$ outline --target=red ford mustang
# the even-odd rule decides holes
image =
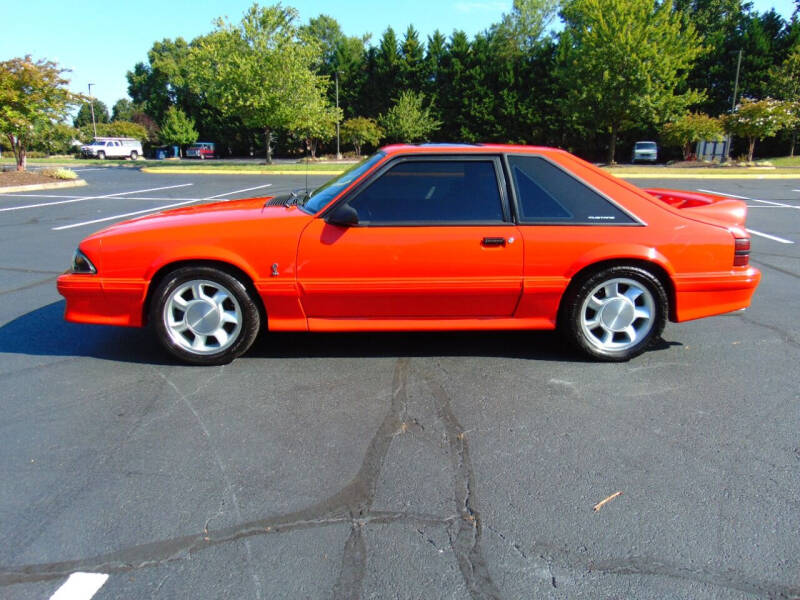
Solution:
[[[389,146],[311,193],[223,202],[177,209],[117,224],[86,238],[75,252],[71,270],[58,279],[58,290],[67,299],[65,319],[75,322],[138,326],[150,323],[166,349],[181,360],[201,364],[223,364],[247,351],[262,328],[274,331],[343,331],[561,329],[581,351],[599,360],[626,360],[644,351],[661,334],[667,318],[680,322],[748,307],[761,274],[749,264],[750,238],[744,227],[746,208],[741,201],[691,192],[639,189],[563,151],[548,148],[492,145]]]

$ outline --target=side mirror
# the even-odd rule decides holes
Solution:
[[[341,203],[334,208],[324,219],[326,223],[343,227],[348,227],[356,225],[359,223],[358,212],[347,203]]]

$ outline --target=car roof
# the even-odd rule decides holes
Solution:
[[[401,154],[429,154],[433,153],[452,154],[462,154],[466,153],[483,154],[512,153],[553,154],[566,154],[565,150],[543,146],[535,146],[504,144],[474,144],[452,143],[432,143],[430,144],[396,144],[383,147],[379,150],[388,155]]]

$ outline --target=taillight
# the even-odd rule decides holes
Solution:
[[[733,266],[748,266],[749,262],[749,257],[751,245],[751,241],[750,238],[735,238],[735,252]]]

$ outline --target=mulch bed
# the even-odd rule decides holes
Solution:
[[[62,180],[41,175],[36,173],[11,171],[2,171],[0,174],[0,188],[5,187],[59,182]]]

